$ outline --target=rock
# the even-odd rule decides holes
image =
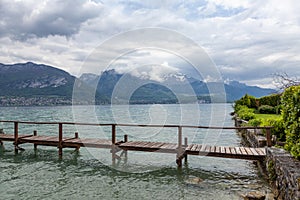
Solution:
[[[246,194],[245,194],[241,196],[245,199],[243,200],[265,200],[266,196],[264,193],[256,191],[257,192],[250,192]]]
[[[184,182],[188,183],[186,184],[191,184],[196,185],[201,183],[202,181],[203,183],[203,179],[202,179],[198,177],[193,177],[195,178],[190,178]]]

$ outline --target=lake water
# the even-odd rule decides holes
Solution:
[[[69,149],[64,149],[63,158],[59,160],[57,149],[53,147],[38,146],[37,150],[33,150],[33,145],[27,144],[21,145],[25,150],[15,156],[13,144],[6,142],[4,148],[0,148],[0,199],[206,199],[241,199],[240,195],[252,191],[270,192],[269,186],[259,174],[254,163],[250,161],[216,158],[211,158],[203,156],[188,156],[188,163],[184,165],[182,169],[177,169],[174,154],[134,152],[129,151],[127,159],[123,158],[113,166],[110,151],[101,149],[81,148],[79,152]],[[0,107],[0,120],[40,121],[71,121],[95,123],[165,124],[172,124],[214,126],[234,126],[229,114],[233,107],[229,104],[191,104],[187,105],[144,105],[86,106],[32,107]],[[214,145],[239,146],[241,140],[235,131],[227,130],[188,129],[184,127],[183,135],[189,139],[189,143],[202,143]],[[177,128],[149,128],[117,127],[117,139],[122,139],[124,134],[128,134],[130,140],[177,142]],[[109,139],[111,127],[69,126],[64,126],[64,136],[73,136],[75,131],[79,131],[79,137],[91,137]],[[19,132],[23,134],[31,133],[36,129],[40,135],[57,135],[58,129],[57,125],[19,125]],[[7,133],[13,133],[13,124],[0,123],[0,127]],[[202,178],[202,182],[198,184],[192,184],[190,180],[195,178]]]

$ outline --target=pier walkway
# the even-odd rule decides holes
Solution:
[[[59,156],[62,156],[63,148],[74,148],[78,149],[81,147],[100,148],[105,149],[110,149],[112,154],[112,161],[114,162],[121,157],[116,154],[122,150],[127,156],[127,151],[137,151],[161,153],[167,153],[176,154],[176,162],[178,166],[182,166],[182,159],[187,159],[187,155],[192,155],[216,157],[253,160],[262,160],[265,158],[266,154],[265,148],[234,147],[226,146],[211,146],[203,144],[188,144],[188,138],[182,138],[182,129],[185,128],[218,129],[238,130],[247,129],[266,129],[267,145],[271,147],[271,135],[270,131],[272,127],[219,127],[197,126],[171,125],[148,125],[126,124],[100,124],[84,123],[62,122],[32,122],[10,121],[0,121],[3,123],[14,123],[14,134],[8,134],[0,133],[0,143],[3,144],[3,141],[9,141],[14,143],[16,154],[20,149],[19,144],[29,143],[33,144],[36,149],[37,145],[52,146],[57,147],[58,149]],[[124,135],[124,139],[120,141],[116,141],[116,126],[139,127],[159,127],[178,128],[178,143],[157,142],[141,141],[129,141],[127,135]],[[80,138],[78,133],[76,132],[73,137],[63,137],[63,125],[101,126],[111,126],[111,139]],[[58,125],[58,136],[37,135],[37,131],[33,131],[33,134],[19,134],[19,124],[54,124]]]

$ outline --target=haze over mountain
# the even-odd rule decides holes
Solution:
[[[207,83],[179,73],[169,74],[163,77],[163,81],[160,82],[146,79],[142,77],[137,77],[130,74],[125,74],[117,73],[114,69],[105,71],[100,76],[93,74],[82,74],[79,79],[62,70],[49,66],[30,62],[26,63],[12,64],[10,65],[0,64],[0,105],[45,105],[72,104],[73,87],[75,82],[81,86],[80,96],[89,96],[92,91],[94,99],[83,103],[93,103],[93,100],[98,104],[104,104],[111,103],[111,99],[116,103],[179,103],[193,103],[196,101],[210,103],[211,97],[219,94],[215,94],[208,88],[221,87],[220,83],[213,82]],[[264,96],[275,92],[274,90],[261,88],[255,86],[251,86],[235,81],[230,81],[223,84],[226,94],[226,99],[229,103],[239,98],[247,93],[257,97]],[[125,88],[133,88],[129,95]]]
[[[100,76],[93,74],[81,74],[80,80],[91,85],[97,85],[97,90],[101,95],[105,95],[107,98],[111,99],[113,91],[120,80],[127,84],[135,84],[139,86],[135,91],[128,91],[133,93],[130,99],[130,103],[149,103],[153,102],[160,103],[178,103],[178,98],[180,98],[182,102],[189,102],[194,101],[196,96],[200,102],[205,102],[207,103],[212,101],[211,96],[216,95],[221,95],[215,93],[223,90],[216,90],[213,88],[224,87],[226,98],[226,102],[232,102],[247,94],[257,97],[265,96],[274,93],[276,90],[262,88],[255,86],[251,86],[235,81],[227,81],[226,83],[214,82],[206,82],[192,78],[180,73],[170,74],[165,75],[162,82],[144,79],[143,77],[137,77],[130,74],[126,74],[125,81],[121,79],[125,75],[118,73],[114,69],[103,72]],[[224,99],[220,99],[216,98],[214,102],[224,102]]]

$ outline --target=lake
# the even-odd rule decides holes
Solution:
[[[203,156],[189,156],[187,162],[182,169],[177,169],[174,154],[135,152],[128,151],[128,159],[122,158],[116,165],[112,165],[110,150],[101,149],[81,148],[79,152],[69,149],[64,149],[63,158],[59,159],[57,149],[53,147],[47,147],[41,146],[35,151],[32,144],[24,144],[20,146],[26,149],[15,156],[13,144],[6,142],[4,148],[0,148],[0,199],[206,199],[241,199],[240,195],[252,191],[270,192],[270,188],[266,182],[260,175],[253,161],[216,158],[211,158]],[[41,121],[69,121],[97,123],[163,124],[199,125],[208,126],[233,126],[233,122],[229,113],[233,111],[231,104],[191,104],[181,105],[176,104],[172,105],[144,105],[80,106],[34,107],[0,107],[0,120]],[[240,146],[241,139],[234,130],[204,130],[183,128],[183,135],[189,139],[189,143],[193,143],[230,146]],[[177,128],[153,128],[117,127],[117,138],[121,140],[126,133],[130,140],[157,141],[166,142],[177,142]],[[79,137],[110,139],[110,127],[70,126],[64,126],[64,135],[73,136],[75,131],[79,131]],[[33,130],[37,130],[38,134],[57,135],[58,131],[57,125],[27,125],[19,124],[19,132],[23,134],[32,133]],[[0,127],[7,133],[13,133],[13,124],[0,123]],[[191,183],[191,180],[196,178],[201,179],[201,183],[197,184]]]

